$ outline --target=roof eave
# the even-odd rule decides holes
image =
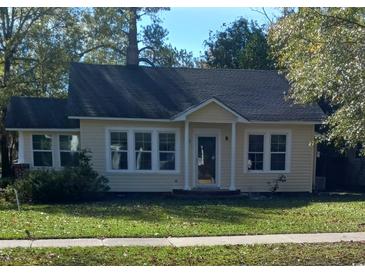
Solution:
[[[6,131],[37,131],[54,132],[79,132],[80,130],[80,128],[5,128]]]
[[[206,100],[194,106],[190,107],[183,111],[175,115],[170,119],[173,121],[183,121],[187,120],[187,117],[191,114],[212,103],[216,103],[216,104],[232,114],[237,117],[237,122],[248,123],[249,121],[244,117],[217,99],[216,98],[212,98],[207,100]]]
[[[320,121],[314,121],[316,120],[311,121],[295,120],[291,120],[273,121],[255,120],[251,120],[250,123],[255,124],[253,123],[262,124],[298,124],[303,125],[305,124],[310,125],[321,124],[324,122]]]

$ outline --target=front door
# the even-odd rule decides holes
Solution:
[[[217,161],[216,156],[217,155],[216,150],[216,137],[197,136],[197,156],[198,172],[198,176],[197,180],[199,186],[212,186],[216,185],[216,165]]]

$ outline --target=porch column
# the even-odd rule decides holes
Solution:
[[[185,120],[184,135],[184,156],[184,165],[185,169],[184,176],[184,190],[190,190],[189,181],[189,121]]]
[[[230,183],[229,190],[236,190],[235,180],[236,166],[236,122],[234,122],[232,123],[231,136],[231,169]]]
[[[24,158],[24,133],[21,131],[19,131],[18,134],[18,163],[24,163],[25,159]]]

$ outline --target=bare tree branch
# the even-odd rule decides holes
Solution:
[[[40,60],[34,59],[36,58],[22,57],[14,57],[13,60],[18,61],[24,61],[33,62],[37,62]]]
[[[334,15],[324,14],[320,12],[316,9],[312,9],[314,10],[314,12],[323,17],[331,18],[340,21],[345,22],[349,24],[355,25],[362,28],[365,28],[365,25],[355,21],[347,19],[348,18],[339,17]]]
[[[125,56],[127,54],[121,50],[117,48],[113,45],[109,44],[101,44],[96,46],[95,46],[91,48],[87,49],[86,50],[82,52],[77,54],[79,57],[80,58],[81,58],[86,54],[95,50],[102,48],[108,48],[113,50]]]
[[[155,54],[155,49],[153,47],[149,46],[144,46],[146,47],[143,47],[137,51],[140,53],[145,50],[150,50],[154,52]]]
[[[24,18],[23,16],[23,21],[20,22],[16,32],[13,36],[15,40],[13,47],[10,50],[14,53],[19,45],[19,41],[20,41],[27,35],[29,30],[35,22],[52,10],[52,8],[48,8],[43,10],[34,10],[33,8],[29,9]],[[29,20],[30,20],[26,27],[23,29],[24,24],[28,21]],[[34,13],[33,15],[31,12],[32,10]]]
[[[139,64],[140,62],[144,62],[152,66],[153,67],[155,67],[155,64],[148,59],[146,58],[139,58],[138,60]]]
[[[264,16],[268,21],[271,26],[274,23],[272,18],[270,18],[270,17],[267,13],[265,9],[265,8],[258,9],[254,8],[251,8],[251,10],[256,12]]]

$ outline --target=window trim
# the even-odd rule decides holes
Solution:
[[[80,146],[80,150],[82,150],[81,143],[81,136],[80,131],[66,131],[60,130],[60,132],[52,132],[34,131],[25,137],[31,145],[31,149],[30,158],[31,167],[37,169],[52,168],[58,170],[65,168],[61,166],[60,147],[59,140],[59,136],[62,135],[78,135],[79,137]],[[51,151],[52,149],[52,166],[35,166],[34,163],[34,156],[33,152],[34,152],[32,140],[34,135],[47,135],[51,136],[52,142]]]
[[[253,171],[257,171],[261,172],[264,171],[265,165],[265,134],[257,134],[249,133],[247,136],[247,143],[248,141],[247,150],[247,162],[246,160],[247,169],[249,172]],[[262,154],[263,157],[262,162],[263,166],[262,169],[248,169],[248,156],[250,153],[253,154]],[[256,151],[253,152],[249,150],[249,138],[251,135],[254,136],[263,136],[263,150],[262,152]]]
[[[244,149],[243,153],[244,157],[243,170],[244,173],[271,173],[275,174],[280,173],[291,173],[291,159],[292,139],[291,137],[292,133],[290,129],[257,129],[255,130],[245,130],[244,139]],[[247,161],[248,161],[249,135],[264,135],[264,145],[263,170],[248,170]],[[272,170],[270,165],[271,161],[271,135],[286,135],[286,147],[285,158],[286,156],[285,165],[285,170]]]
[[[271,134],[269,135],[270,143],[270,148],[269,146],[270,154],[270,170],[272,170],[273,171],[271,166],[272,164],[272,156],[273,154],[280,155],[284,155],[285,165],[285,169],[283,170],[286,170],[287,158],[287,146],[288,138],[287,134]],[[272,136],[276,136],[274,135],[279,136],[285,136],[285,151],[273,151],[271,150],[272,140]],[[274,170],[277,171],[283,171],[281,170]]]
[[[79,154],[81,151],[81,139],[80,134],[68,133],[61,133],[56,135],[57,143],[57,148],[56,152],[57,152],[59,158],[58,159],[59,166],[60,168],[64,168],[67,166],[62,166],[61,155],[62,152],[66,152],[69,153],[73,151],[71,150],[65,150],[61,149],[61,144],[60,140],[61,136],[71,136],[75,135],[79,137],[78,138],[79,144],[78,143],[79,148],[77,151]]]
[[[177,133],[173,131],[159,131],[158,129],[157,134],[157,158],[158,156],[157,163],[157,169],[160,171],[173,171],[177,169],[177,153],[178,149],[177,144]],[[175,169],[173,170],[164,170],[160,168],[160,154],[162,153],[173,153],[175,158]],[[175,138],[174,151],[170,151],[160,150],[160,134],[174,134],[175,136]]]
[[[55,166],[55,155],[54,151],[55,147],[55,138],[54,134],[38,133],[32,133],[31,136],[31,149],[32,147],[31,155],[32,167],[37,168],[41,168],[39,169],[46,168],[54,168]],[[37,136],[38,135],[49,135],[51,138],[51,148],[50,150],[46,150],[34,149],[33,136]],[[48,166],[39,166],[35,165],[34,158],[34,152],[51,152],[52,158],[52,165]]]
[[[109,160],[110,164],[109,168],[113,171],[125,171],[129,169],[130,167],[130,156],[131,158],[130,151],[130,140],[128,131],[124,130],[114,130],[110,131],[107,137],[109,140],[108,139],[109,144],[106,149],[107,151],[107,159]],[[127,135],[127,150],[123,150],[120,152],[126,152],[127,154],[127,169],[114,169],[112,168],[111,155],[113,151],[111,148],[111,133],[126,133]]]
[[[132,150],[133,156],[133,163],[132,168],[133,166],[134,170],[138,172],[142,171],[153,171],[155,167],[154,166],[154,155],[155,151],[154,144],[154,134],[152,130],[134,130],[133,133],[133,152]],[[144,134],[146,133],[151,135],[151,150],[141,152],[150,153],[151,155],[151,169],[137,169],[136,166],[137,166],[136,159],[136,153],[139,151],[137,151],[135,146],[136,142],[136,139],[135,134],[138,133]]]
[[[130,173],[141,174],[145,173],[150,174],[180,174],[180,128],[173,128],[165,127],[167,128],[137,127],[130,127],[126,126],[124,127],[105,127],[105,135],[106,167],[105,169],[107,173],[119,174],[122,173]],[[111,168],[110,153],[110,132],[127,132],[128,144],[128,169],[124,170],[114,170]],[[152,170],[137,170],[135,160],[135,142],[134,133],[151,133],[152,149],[151,153],[152,163]],[[160,133],[175,133],[175,151],[176,155],[175,164],[175,170],[159,170],[159,153],[158,134]]]

